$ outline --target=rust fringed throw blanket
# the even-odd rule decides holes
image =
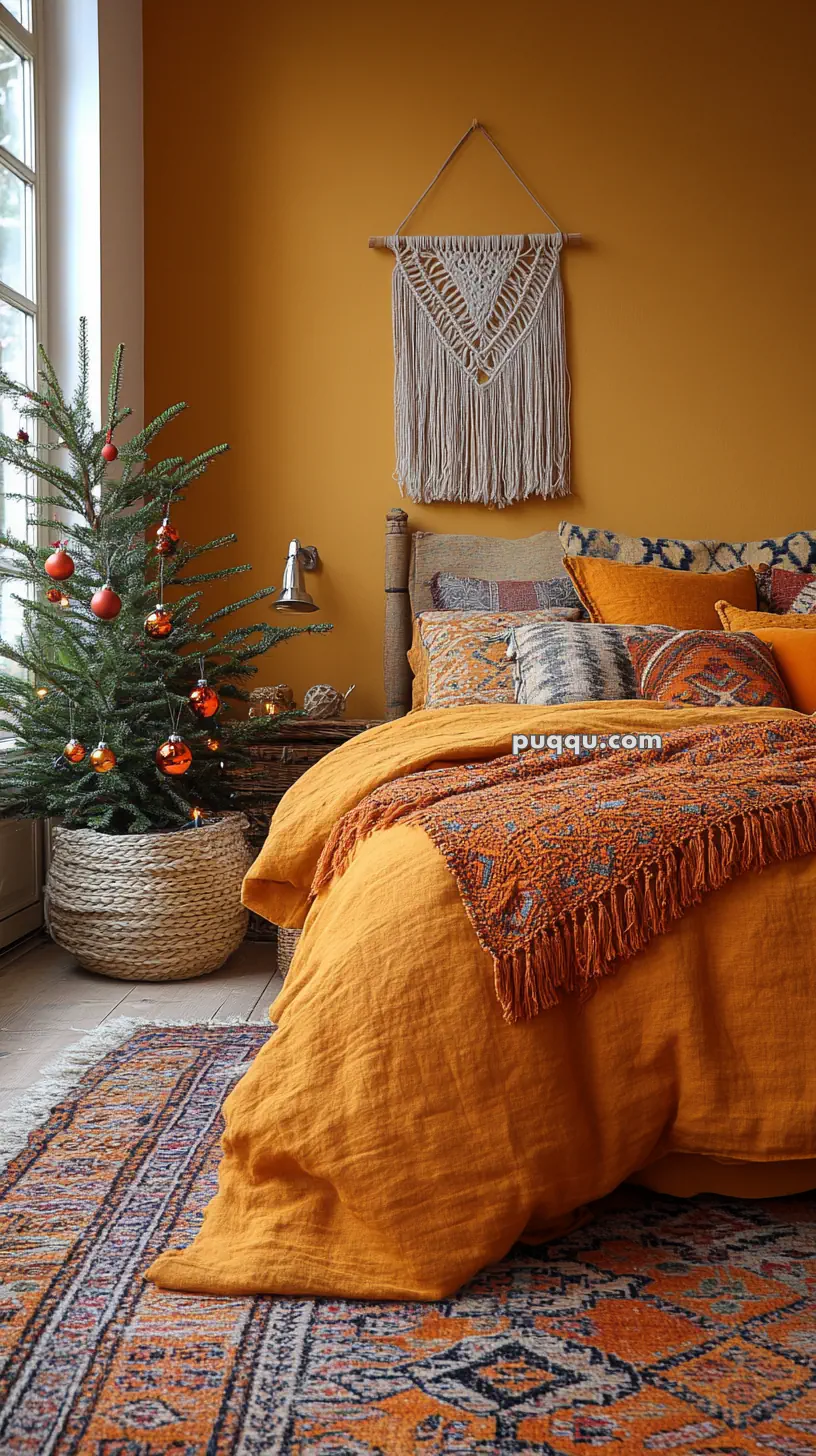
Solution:
[[[597,982],[663,932],[710,891],[751,870],[816,851],[816,722],[779,719],[768,723],[686,729],[664,734],[662,748],[558,756],[542,749],[481,764],[459,765],[412,774],[375,790],[339,822],[320,859],[312,888],[313,895],[345,869],[359,840],[398,821],[421,826],[439,850],[455,880],[479,942],[493,956],[497,994],[507,1020],[527,1019],[557,1002],[562,992],[590,993]]]

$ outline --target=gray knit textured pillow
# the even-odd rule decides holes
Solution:
[[[574,622],[570,623],[534,623],[514,627],[509,639],[508,656],[512,659],[515,700],[519,704],[549,706],[575,702],[632,699],[638,697],[635,674],[627,646],[628,637],[637,632],[643,633],[643,627]]]

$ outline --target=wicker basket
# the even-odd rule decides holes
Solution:
[[[45,897],[46,924],[53,939],[76,957],[84,968],[117,979],[140,981],[183,980],[216,971],[243,940],[248,918],[240,899],[241,881],[253,858],[245,837],[246,819],[241,814],[228,814],[197,827],[169,833],[110,835],[91,830],[55,829]]]
[[[280,978],[285,979],[301,935],[301,930],[281,927],[277,927],[277,971]]]

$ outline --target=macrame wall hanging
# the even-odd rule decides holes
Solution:
[[[566,361],[563,294],[559,263],[563,244],[581,241],[581,234],[565,234],[508,161],[485,127],[474,120],[392,236],[371,238],[368,246],[392,249],[395,259],[392,290],[395,364],[396,478],[404,494],[417,501],[473,502],[499,507],[534,496],[557,497],[569,494],[569,379]],[[474,130],[485,136],[556,230],[540,234],[476,236],[400,236],[404,227]]]

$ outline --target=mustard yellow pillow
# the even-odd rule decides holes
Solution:
[[[780,628],[750,629],[755,636],[772,649],[776,666],[786,686],[794,708],[809,714],[816,713],[816,633],[801,632],[784,625]],[[791,616],[778,616],[772,619],[785,624],[791,621]],[[796,615],[793,619],[798,626],[802,625],[800,617]]]
[[[816,614],[780,614],[757,611],[744,611],[729,601],[721,600],[716,603],[716,609],[724,629],[728,631],[748,631],[757,632],[761,629],[801,629],[816,628]]]
[[[722,625],[716,609],[716,602],[724,597],[736,606],[749,610],[756,608],[755,576],[748,566],[724,572],[701,573],[640,565],[631,565],[593,557],[565,557],[563,563],[593,621],[615,624],[664,624],[679,629],[721,629]]]

